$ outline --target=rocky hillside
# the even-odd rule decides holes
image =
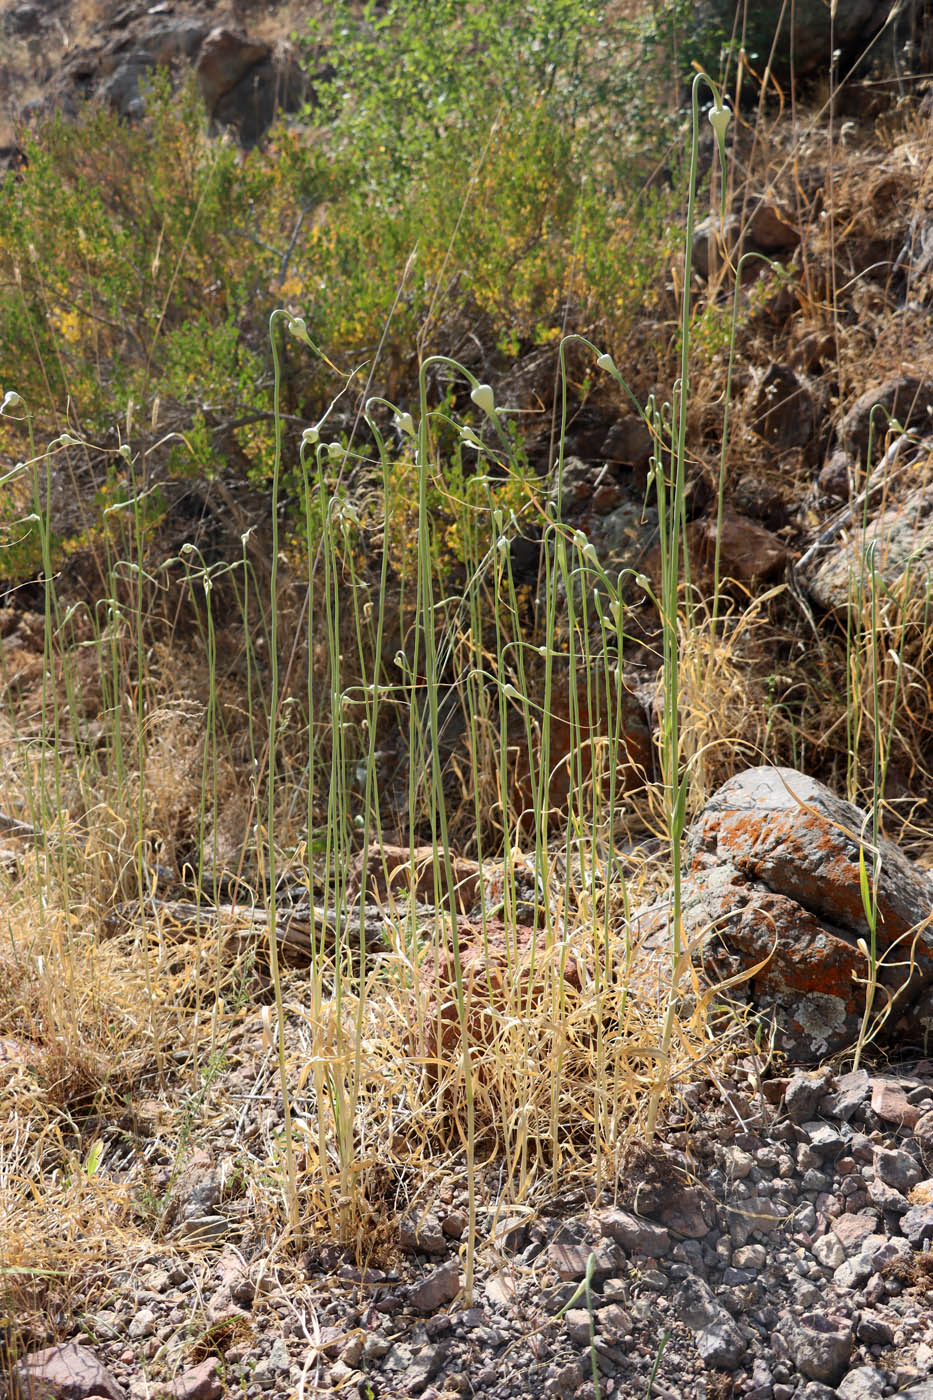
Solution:
[[[0,881],[8,935],[0,952],[0,1277],[2,1374],[18,1397],[412,1396],[858,1400],[931,1394],[933,851],[933,327],[933,94],[927,6],[799,4],[795,44],[771,43],[771,7],[702,6],[563,3],[351,7],[0,1],[3,182],[0,206]],[[724,165],[703,110],[691,171],[690,61],[718,64],[732,37]]]
[[[4,38],[0,80],[4,127],[0,137],[7,163],[17,159],[16,132],[21,121],[58,111],[73,118],[84,100],[104,102],[127,120],[140,119],[145,106],[140,84],[159,66],[179,71],[193,66],[206,108],[218,124],[231,127],[243,143],[252,144],[267,130],[277,106],[294,111],[304,100],[309,82],[288,39],[308,8],[280,3],[262,4],[121,4],[100,0],[67,0],[49,5],[5,2],[0,15]]]

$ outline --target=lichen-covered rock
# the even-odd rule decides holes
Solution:
[[[693,824],[687,840],[688,867],[682,886],[682,938],[711,982],[744,977],[744,994],[757,1011],[775,1022],[779,1047],[796,1059],[811,1062],[849,1046],[858,1035],[864,1013],[870,927],[861,892],[859,849],[871,874],[872,861],[869,817],[815,780],[788,768],[760,767],[735,776],[716,793]],[[933,883],[888,840],[880,838],[881,864],[876,888],[878,984],[873,1010],[893,1004],[886,1030],[900,1034],[922,1032],[933,1011],[933,935],[928,924],[933,910]],[[668,940],[669,911],[662,903],[638,921],[645,936],[644,949],[656,955]]]
[[[789,768],[764,766],[744,771],[723,785],[707,804],[689,831],[687,850],[691,871],[705,871],[729,861],[744,878],[761,881],[771,892],[788,897],[808,911],[842,929],[867,938],[871,932],[861,897],[859,854],[863,849],[869,873],[872,869],[870,816],[815,779]],[[901,853],[895,843],[880,837],[881,866],[877,884],[878,944],[882,950],[933,912],[933,882]]]

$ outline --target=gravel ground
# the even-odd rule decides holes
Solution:
[[[66,1394],[150,1397],[340,1396],[347,1400],[416,1396],[547,1397],[744,1397],[748,1400],[868,1400],[901,1392],[916,1400],[933,1399],[933,1060],[837,1074],[826,1068],[759,1083],[750,1062],[738,1063],[731,1080],[684,1085],[679,1109],[652,1153],[641,1152],[598,1197],[577,1190],[507,1214],[495,1206],[495,1176],[487,1171],[478,1182],[478,1256],[472,1301],[464,1299],[463,1245],[467,1224],[463,1178],[448,1177],[418,1215],[403,1220],[383,1268],[359,1269],[337,1247],[318,1246],[295,1264],[277,1263],[259,1237],[250,1242],[218,1162],[195,1150],[177,1187],[169,1239],[205,1242],[180,1254],[158,1249],[141,1267],[114,1272],[92,1312],[56,1355],[35,1355],[18,1372],[37,1398],[51,1367],[89,1368]]]

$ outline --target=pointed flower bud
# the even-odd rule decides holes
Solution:
[[[394,423],[397,429],[401,432],[413,437],[415,436],[415,428],[412,416],[409,412],[402,412],[395,415]]]
[[[305,319],[301,317],[290,316],[287,323],[288,332],[309,346],[312,344],[308,332]]]
[[[320,433],[317,426],[312,426],[305,429],[302,434],[302,445],[316,445],[320,440]]]
[[[711,108],[708,113],[709,120],[715,131],[718,143],[721,149],[724,141],[725,135],[730,119],[731,113],[722,103],[721,98],[717,95]]]
[[[23,406],[23,401],[19,393],[14,390],[8,390],[0,404],[0,416],[13,410]]]
[[[596,364],[600,369],[612,373],[616,368],[615,363],[612,356],[608,353],[602,353],[597,358]]]
[[[487,384],[477,384],[471,392],[471,400],[487,415],[492,416],[495,412],[495,400],[492,388]]]

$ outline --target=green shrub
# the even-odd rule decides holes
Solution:
[[[605,7],[586,0],[530,0],[518,7],[496,0],[465,8],[446,0],[433,0],[416,10],[396,2],[357,21],[341,2],[327,16],[336,73],[312,119],[276,129],[265,146],[246,155],[207,137],[204,115],[193,88],[172,95],[166,76],[157,81],[145,123],[129,128],[106,110],[88,108],[73,125],[51,120],[26,138],[28,167],[0,184],[0,385],[20,391],[41,434],[67,422],[87,440],[159,450],[147,460],[151,472],[212,474],[234,451],[238,465],[263,482],[272,470],[273,442],[267,419],[271,373],[266,321],[277,303],[304,317],[325,358],[310,363],[283,346],[283,407],[294,421],[315,421],[355,367],[365,363],[372,384],[403,404],[412,400],[419,356],[459,350],[471,334],[500,352],[497,367],[570,329],[586,330],[615,352],[650,311],[652,290],[676,243],[676,191],[643,179],[664,157],[671,124],[656,114],[670,106],[671,48],[663,30],[676,5],[639,24],[608,24]],[[21,454],[15,427],[2,423],[0,443]]]

